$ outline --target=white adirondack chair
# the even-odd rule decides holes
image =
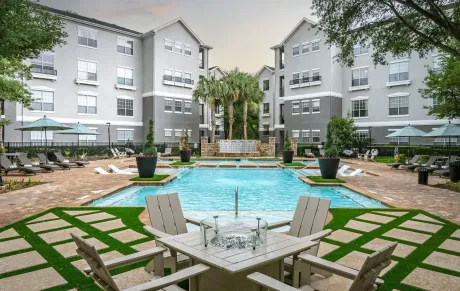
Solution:
[[[168,276],[164,277],[164,266],[163,253],[167,250],[161,247],[157,247],[130,255],[103,262],[96,249],[96,248],[80,237],[72,233],[70,233],[77,246],[77,253],[88,262],[89,267],[85,268],[84,272],[90,275],[102,289],[113,291],[128,290],[132,291],[153,290],[162,290],[166,291],[173,290],[185,290],[179,287],[174,284],[196,276],[207,271],[209,267],[199,264]],[[116,277],[112,277],[109,271],[113,269],[134,264],[145,260],[153,257],[156,266],[153,274],[147,274],[144,276],[131,276],[128,281],[130,286],[125,286],[127,282],[119,282]],[[198,290],[198,280],[191,280],[192,284],[195,284],[194,289]],[[145,281],[145,277],[151,277],[149,281]]]
[[[118,154],[119,158],[123,158],[127,157],[127,156],[126,152],[122,152],[120,151],[116,148],[115,147],[115,152]]]
[[[121,158],[119,156],[113,148],[110,148],[111,152],[112,152],[113,158],[117,159],[115,158]]]
[[[370,150],[367,150],[365,154],[358,154],[358,159],[361,160],[367,160],[370,153]]]
[[[262,286],[273,291],[304,291],[327,290],[328,286],[319,280],[312,282],[310,270],[314,267],[319,268],[348,279],[353,280],[351,286],[344,286],[339,290],[358,291],[372,291],[377,289],[377,287],[383,284],[383,280],[377,278],[383,269],[390,265],[391,261],[390,257],[398,244],[395,241],[382,249],[368,256],[363,265],[359,271],[310,255],[300,255],[299,258],[302,262],[301,267],[306,270],[302,272],[301,285],[304,285],[299,289],[295,288],[280,282],[268,276],[257,272],[246,277],[251,281],[254,282],[255,286],[254,290],[262,290]]]
[[[294,214],[293,219],[270,224],[268,225],[268,229],[274,229],[285,226],[290,225],[290,228],[287,234],[296,237],[303,237],[310,236],[312,241],[317,241],[329,235],[333,230],[323,230],[327,217],[330,204],[330,200],[307,196],[300,196]],[[292,257],[284,259],[285,265],[285,271],[292,274],[293,270],[293,261]],[[308,254],[316,256],[318,252],[318,245],[305,252]],[[315,271],[316,273],[320,273],[325,276],[331,276],[327,272]]]
[[[187,233],[186,223],[190,223],[199,226],[201,221],[184,217],[183,213],[177,193],[169,193],[171,194],[155,195],[146,197],[146,203],[150,218],[151,226],[144,226],[144,229],[156,237],[161,238],[180,234]],[[165,267],[173,269],[181,269],[187,266],[189,258],[186,256],[181,254],[177,254],[177,266],[175,265],[175,261],[170,253],[165,253]],[[154,267],[150,264],[151,267]]]

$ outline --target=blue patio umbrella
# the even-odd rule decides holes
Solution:
[[[427,133],[414,127],[409,124],[409,125],[390,134],[386,136],[387,138],[394,137],[408,137],[409,149],[410,152],[410,141],[411,137],[421,137],[425,135]]]
[[[94,130],[89,129],[89,128],[84,125],[83,125],[78,122],[78,123],[74,125],[69,129],[64,130],[55,132],[57,134],[77,135],[78,136],[78,140],[77,143],[79,147],[79,136],[82,135],[100,135],[100,133]]]
[[[451,138],[454,137],[459,137],[460,135],[460,126],[453,124],[452,124],[450,120],[449,123],[426,134],[422,137],[448,137],[449,139],[448,145],[449,151],[449,158],[450,160],[451,152]]]
[[[37,120],[29,124],[15,129],[15,130],[26,131],[44,131],[45,133],[45,155],[47,159],[47,138],[46,134],[47,130],[55,131],[56,130],[62,130],[69,129],[71,128],[56,121],[45,116],[44,114],[44,117]]]

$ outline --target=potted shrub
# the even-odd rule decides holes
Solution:
[[[286,130],[285,140],[283,150],[283,163],[292,163],[294,155],[294,151],[292,150],[292,146],[290,141],[289,138],[288,130]]]
[[[181,144],[180,156],[181,162],[190,162],[191,154],[191,150],[189,146],[189,141],[188,128],[187,128],[185,133],[185,137],[182,139]]]
[[[136,160],[139,176],[141,178],[152,178],[155,172],[157,161],[157,151],[154,144],[154,131],[153,129],[154,125],[153,120],[149,120],[149,130],[147,136],[147,140],[143,147],[142,153],[137,157],[136,156]]]
[[[340,159],[339,155],[345,148],[347,146],[353,142],[353,136],[356,129],[353,119],[349,116],[345,117],[333,116],[327,126],[326,141],[324,148],[324,157],[319,158],[318,161],[320,168],[322,179],[336,179],[337,173],[339,167]]]

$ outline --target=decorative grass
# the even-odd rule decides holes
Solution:
[[[306,177],[314,182],[319,183],[346,183],[346,182],[342,180],[337,178],[335,179],[324,179],[320,176],[308,176]]]
[[[179,166],[192,165],[196,163],[197,162],[183,162],[177,161],[172,163],[169,165],[175,166]]]
[[[373,159],[377,162],[382,163],[391,163],[395,162],[395,161],[394,157],[390,156],[377,156]]]
[[[287,167],[300,167],[305,166],[305,164],[300,162],[286,163],[282,162],[281,164]]]
[[[161,181],[165,179],[171,175],[165,174],[159,175],[155,174],[152,178],[146,178],[134,177],[129,180],[132,181]]]

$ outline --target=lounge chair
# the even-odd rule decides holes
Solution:
[[[18,159],[21,164],[21,166],[25,167],[29,167],[33,166],[33,162],[28,158],[26,154],[22,154],[17,156]],[[52,171],[53,173],[55,168],[56,169],[60,167],[56,165],[46,164],[39,164],[38,167],[43,169],[47,171]]]
[[[356,176],[364,172],[362,169],[358,169],[354,171],[347,176]]]
[[[341,176],[345,175],[345,173],[350,167],[347,165],[343,165],[337,172],[338,175]]]
[[[121,170],[114,165],[113,164],[109,164],[111,165],[108,165],[108,167],[113,173],[118,174],[122,174],[133,175],[136,173],[125,171],[126,170]]]
[[[410,171],[409,170],[413,172],[414,171],[418,168],[423,167],[430,167],[435,163],[438,158],[438,156],[431,156],[425,164],[421,165],[415,165],[417,164],[404,166],[402,167],[406,169],[406,171]]]
[[[433,167],[427,168],[427,171],[431,174],[438,170],[449,170],[449,174],[450,172],[449,167],[450,163],[454,162],[456,161],[458,157],[456,156],[452,156],[446,160],[445,164],[440,167]]]
[[[4,170],[6,175],[11,171],[24,172],[24,174],[32,174],[36,175],[37,172],[42,172],[45,170],[44,169],[37,167],[15,167],[7,157],[1,154],[0,159],[0,165]]]
[[[56,165],[62,168],[62,169],[66,169],[70,170],[70,166],[68,163],[52,162],[52,164],[48,163],[45,155],[40,153],[36,155],[40,160],[40,164],[45,165]]]
[[[150,218],[151,226],[144,226],[144,229],[156,237],[160,238],[187,233],[186,223],[191,223],[198,226],[200,225],[200,220],[185,218],[184,217],[177,193],[170,193],[172,194],[155,195],[146,197],[147,210],[148,210]],[[177,268],[181,269],[188,266],[189,260],[187,256],[181,254],[177,254]],[[170,254],[166,254],[165,259],[165,268],[175,268],[173,257]],[[153,266],[149,265],[149,272]]]
[[[103,169],[99,167],[95,167],[97,168],[94,168],[94,172],[96,172],[98,174],[104,174],[102,175],[110,174],[108,172]]]
[[[127,157],[127,156],[126,152],[122,152],[120,151],[116,148],[114,148],[115,152],[117,153],[119,158],[123,158]]]
[[[351,154],[352,156],[354,152],[352,150],[346,149],[343,151],[343,154],[349,157],[351,157]]]
[[[70,233],[77,246],[77,253],[86,261],[89,266],[84,269],[85,273],[90,275],[102,289],[111,291],[120,290],[130,291],[165,290],[184,290],[175,285],[175,284],[187,279],[192,278],[209,270],[209,267],[202,264],[198,264],[181,271],[164,277],[163,253],[168,249],[160,247],[157,247],[129,255],[104,262],[98,253],[95,247],[77,235]],[[118,281],[117,277],[123,278],[123,273],[113,278],[109,271],[114,269],[139,263],[147,259],[153,259],[155,263],[156,267],[153,274],[149,274],[148,272],[140,270],[137,276],[129,272],[129,278],[125,275],[123,280]],[[199,284],[198,280],[190,280],[191,290],[199,290]],[[124,282],[121,286],[120,281]],[[145,274],[140,273],[145,272]]]
[[[113,148],[110,148],[112,154],[114,159],[119,158],[120,158],[118,154],[117,154]]]
[[[312,152],[311,149],[305,149],[304,152],[305,157],[308,157],[315,158],[315,156]]]
[[[307,254],[300,254],[299,258],[301,262],[302,276],[300,283],[301,289],[294,288],[278,281],[264,274],[256,272],[246,277],[255,284],[254,290],[262,290],[262,286],[273,291],[296,291],[335,290],[339,290],[333,286],[338,282],[331,280],[326,281],[320,279],[312,282],[310,270],[313,268],[322,269],[338,276],[353,280],[351,286],[342,286],[340,290],[359,291],[368,291],[375,290],[385,282],[378,277],[383,270],[391,264],[391,256],[397,245],[396,241],[392,243],[378,251],[368,255],[363,265],[359,271]],[[293,285],[297,287],[299,283]]]
[[[271,230],[290,225],[290,228],[287,234],[295,237],[311,237],[311,241],[317,241],[329,235],[333,230],[323,230],[327,217],[330,204],[330,200],[307,196],[300,196],[294,214],[293,219],[269,224],[267,229]],[[289,273],[293,274],[293,261],[292,257],[284,258],[284,270]],[[305,252],[307,253],[316,256],[318,252],[318,245]],[[321,275],[327,276],[330,274],[325,273]]]
[[[172,154],[172,148],[165,148],[165,152],[161,154],[163,155],[161,156],[171,156]]]
[[[74,165],[75,164],[79,167],[84,167],[84,166],[89,164],[89,162],[85,161],[67,161],[67,159],[63,156],[61,152],[54,152],[54,154],[58,162],[62,163],[66,163]]]
[[[420,159],[421,155],[415,155],[408,163],[408,164],[397,162],[387,164],[387,166],[390,166],[392,170],[393,169],[397,169],[401,166],[406,165],[413,165]]]

